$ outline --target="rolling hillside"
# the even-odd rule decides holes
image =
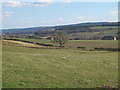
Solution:
[[[118,84],[118,54],[117,52],[97,51],[88,51],[60,49],[39,49],[23,47],[4,45],[3,46],[3,75],[2,79],[3,87],[4,88],[69,88],[87,88],[106,87],[114,87],[116,88]]]
[[[3,32],[3,34],[8,35],[16,35],[20,37],[22,37],[26,35],[26,36],[30,35],[34,35],[39,37],[43,37],[48,36],[52,34],[54,30],[62,30],[68,33],[71,39],[72,38],[80,38],[84,40],[91,39],[97,39],[107,35],[116,36],[118,35],[118,23],[116,22],[97,22],[95,23],[82,23],[78,24],[64,25],[59,26],[43,27],[36,27],[28,28],[12,29],[6,29],[2,30]]]
[[[118,26],[118,23],[116,22],[98,22],[96,23],[82,23],[78,24],[64,25],[58,26],[44,27],[36,27],[26,28],[12,29],[4,29],[2,30],[4,34],[5,33],[33,33],[33,32],[41,30],[41,31],[45,30],[43,31],[49,30],[60,29],[65,30],[69,30],[67,29],[71,30],[74,30],[79,29],[81,32],[81,29],[85,29],[86,26],[86,28],[90,27],[103,26]],[[86,31],[87,33],[87,30],[83,30]]]

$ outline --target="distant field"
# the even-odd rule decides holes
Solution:
[[[106,35],[117,35],[118,31],[118,26],[104,26],[100,27],[92,27],[90,28],[94,30],[95,29],[102,29],[100,30],[105,29],[109,29],[102,32],[101,33],[101,34]]]
[[[72,40],[65,46],[69,47],[70,47],[70,46],[74,48],[77,47],[81,46],[82,47],[86,47],[88,49],[93,49],[97,47],[98,48],[118,48],[118,40]]]
[[[117,87],[118,83],[118,54],[117,52],[97,51],[84,51],[73,49],[38,49],[22,47],[15,46],[3,45],[3,66],[3,78],[2,82],[3,84],[3,88],[53,88],[94,88],[100,86],[106,86]],[[83,42],[81,41],[70,41],[75,43],[79,42]],[[92,41],[95,43],[101,42],[101,41]],[[113,42],[109,41],[105,41],[109,43],[113,43],[114,41]],[[90,41],[83,41],[88,43]],[[102,41],[103,44],[104,42]]]
[[[93,49],[97,47],[98,48],[102,48],[100,47],[105,48],[118,48],[118,40],[72,40],[68,41],[68,42],[65,46],[69,48],[85,47],[87,48],[85,49]],[[20,38],[22,40],[26,40],[36,42],[48,44],[58,45],[59,44],[54,44],[49,40],[36,39],[32,39]]]
[[[100,26],[96,27],[91,27],[91,29],[108,29],[109,28],[114,29],[118,29],[119,26]]]

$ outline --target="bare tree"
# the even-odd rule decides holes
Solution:
[[[68,34],[63,31],[59,30],[55,30],[52,37],[53,37],[52,40],[53,43],[59,43],[60,47],[63,47],[64,45],[68,40]]]

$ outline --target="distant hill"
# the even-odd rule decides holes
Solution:
[[[22,34],[27,33],[25,34],[29,33],[27,34],[33,33],[40,30],[42,31],[46,31],[47,29],[47,31],[57,29],[67,30],[68,29],[72,30],[81,29],[85,27],[90,27],[103,26],[118,26],[118,23],[116,22],[95,22],[91,23],[81,23],[77,24],[65,25],[56,26],[46,27],[38,27],[26,28],[12,29],[4,29],[2,30],[4,34],[5,33],[24,33]]]
[[[52,30],[52,27],[33,27],[31,28],[26,28],[12,29],[4,29],[2,30],[3,34],[32,34],[37,31],[42,30]]]
[[[118,22],[93,22],[89,23],[80,23],[76,24],[64,25],[57,26],[41,27],[36,27],[28,28],[12,29],[6,29],[2,30],[2,33],[6,35],[28,35],[32,34],[40,36],[38,37],[48,36],[55,30],[62,30],[68,33],[68,35],[69,33],[71,37],[75,37],[86,38],[86,37],[91,38],[98,38],[98,36],[101,37],[106,35],[110,35],[115,36],[118,34]]]

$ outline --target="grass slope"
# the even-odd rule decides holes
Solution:
[[[118,59],[117,52],[96,51],[86,51],[62,49],[38,49],[22,47],[14,46],[3,45],[3,88],[10,88],[14,87],[15,88],[25,88],[29,87],[36,88],[66,88],[70,87],[85,88],[96,87],[105,85],[106,86],[114,86],[116,87],[118,83]]]
[[[31,47],[44,47],[39,45],[29,43],[17,41],[9,40],[2,40],[2,44],[7,45],[18,46]]]
[[[100,47],[105,48],[118,48],[118,40],[68,40],[70,41],[66,43],[68,44],[64,45],[69,48],[71,47],[72,48],[82,47],[86,47],[86,49],[93,49],[97,47],[98,48],[102,48]],[[24,40],[35,42],[41,43],[48,44],[58,45],[59,47],[59,44],[54,44],[50,41],[52,40],[47,40],[37,39],[33,39],[23,38],[19,38],[17,39]]]

